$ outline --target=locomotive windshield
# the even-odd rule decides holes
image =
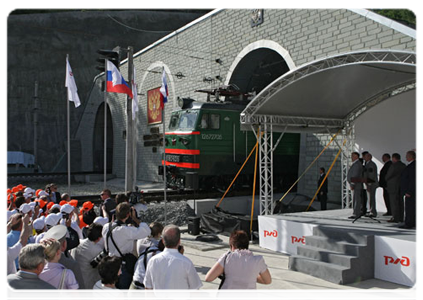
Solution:
[[[181,111],[175,112],[173,113],[170,121],[169,128],[171,130],[194,130],[196,125],[198,115],[199,111],[197,110],[183,110]]]

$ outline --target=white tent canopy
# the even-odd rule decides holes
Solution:
[[[388,98],[393,94],[415,88],[416,76],[416,53],[408,52],[384,50],[374,51],[369,50],[344,54],[321,59],[299,67],[285,74],[273,82],[253,99],[241,114],[241,123],[244,129],[251,130],[250,124],[273,124],[273,131],[281,131],[286,127],[289,132],[326,132],[326,128],[342,128],[348,125],[367,109]]]

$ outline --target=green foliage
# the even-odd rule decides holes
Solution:
[[[400,22],[412,24],[421,26],[420,25],[420,8],[368,8],[372,11],[376,13],[396,21],[400,21]]]

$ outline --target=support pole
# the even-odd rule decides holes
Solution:
[[[38,125],[38,110],[39,106],[38,95],[38,81],[35,81],[34,101],[34,119],[33,126],[34,132],[33,130],[34,138],[34,167],[34,171],[38,172],[38,144],[37,146],[38,140],[38,135],[37,131]]]
[[[166,148],[165,139],[166,126],[165,117],[165,107],[163,103],[162,117],[163,131],[163,163],[164,161],[163,168],[163,173],[164,181],[163,179],[164,185],[164,194],[165,214],[165,225],[167,225],[167,187],[166,168],[166,156],[165,152]]]
[[[125,175],[125,192],[133,192],[133,181],[134,176],[133,161],[134,154],[133,147],[133,131],[132,108],[132,99],[127,95],[126,108],[126,116],[127,120],[126,133],[126,152]],[[133,48],[128,46],[128,56],[127,54],[128,62],[128,82],[132,83],[133,79]]]
[[[103,189],[106,189],[107,185],[106,183],[107,181],[107,63],[108,59],[105,59],[105,72],[104,91],[104,180]]]
[[[258,148],[256,148],[255,159],[254,174],[253,187],[252,204],[251,211],[250,230],[250,234],[251,242],[253,239],[252,229],[253,223],[253,219],[254,209],[255,199],[256,181],[257,169],[258,151],[259,153]],[[260,137],[260,133],[259,131],[259,135]]]
[[[70,108],[69,101],[68,97],[66,97],[67,107],[67,161],[68,189],[68,194],[71,195],[71,162],[70,158],[71,154],[70,149]],[[67,61],[69,61],[69,54],[67,54]]]

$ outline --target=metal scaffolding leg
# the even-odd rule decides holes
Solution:
[[[261,125],[262,137],[260,138],[259,149],[259,158],[260,180],[260,215],[269,215],[273,214],[274,207],[273,196],[273,138],[272,125],[267,124]]]
[[[344,128],[343,133],[344,139],[346,139],[346,142],[342,157],[341,156],[342,174],[342,208],[344,209],[348,208],[352,208],[352,195],[351,190],[347,181],[347,175],[351,160],[351,153],[353,152],[355,140],[354,126]]]

